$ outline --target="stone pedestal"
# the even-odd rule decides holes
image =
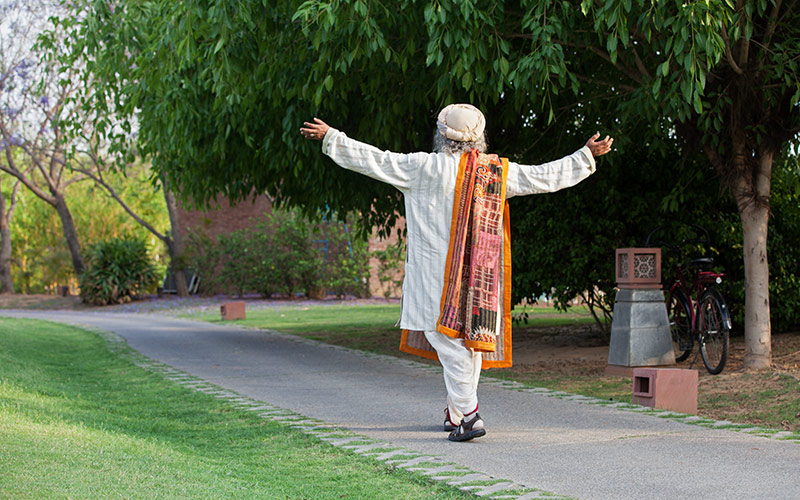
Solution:
[[[619,290],[616,296],[611,333],[607,373],[612,374],[631,374],[634,367],[646,367],[674,365],[675,360],[669,324],[663,292],[659,289],[623,289]]]

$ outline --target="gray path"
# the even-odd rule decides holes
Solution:
[[[800,499],[800,444],[726,430],[710,429],[647,415],[502,388],[494,384],[482,384],[479,393],[482,415],[487,424],[488,436],[468,443],[450,443],[440,428],[445,398],[442,376],[434,370],[420,368],[413,363],[393,362],[319,344],[293,341],[285,336],[232,327],[152,316],[74,312],[0,312],[2,316],[35,317],[105,329],[122,335],[132,347],[145,355],[239,393],[420,452],[439,456],[468,468],[521,484],[583,499]]]

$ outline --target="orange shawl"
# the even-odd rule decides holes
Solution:
[[[479,153],[474,150],[461,156],[456,184],[450,238],[437,331],[455,338],[464,338],[466,347],[483,352],[483,368],[512,366],[510,306],[511,263],[508,203],[504,200],[508,164],[507,159]],[[424,337],[424,332],[403,330],[400,350],[436,360],[436,353]]]

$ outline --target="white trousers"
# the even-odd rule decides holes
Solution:
[[[479,352],[475,352],[465,347],[463,339],[456,339],[435,331],[425,331],[426,338],[436,351],[443,368],[445,385],[447,390],[447,404],[451,420],[455,424],[460,423],[464,416],[476,412],[478,407],[477,389],[480,376],[482,357]]]

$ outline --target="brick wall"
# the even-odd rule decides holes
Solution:
[[[179,202],[178,211],[179,226],[186,242],[190,233],[205,233],[214,240],[219,236],[243,229],[251,225],[251,219],[261,218],[272,210],[272,202],[267,196],[261,195],[231,206],[227,199],[221,199],[217,207],[210,208],[206,210],[196,210],[184,207]],[[376,296],[400,297],[402,292],[401,288],[383,284],[379,281],[378,274],[379,261],[373,257],[370,261],[370,293]],[[369,242],[370,251],[386,249],[390,245],[396,244],[398,240],[398,234],[404,227],[404,220],[401,221],[388,239],[381,239],[374,235]],[[392,274],[393,280],[402,279],[403,270],[401,262],[400,269]]]
[[[197,210],[185,208],[179,202],[178,211],[179,228],[183,231],[184,239],[192,232],[204,231],[214,240],[220,235],[226,234],[249,227],[253,218],[260,218],[266,213],[272,212],[272,203],[268,196],[261,196],[253,197],[232,207],[226,198],[221,199],[218,207],[214,207],[207,210]]]

